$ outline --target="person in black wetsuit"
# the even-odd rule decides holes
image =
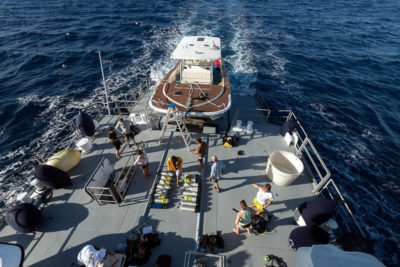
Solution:
[[[112,143],[116,150],[116,156],[119,160],[121,157],[120,158],[120,153],[119,151],[121,147],[121,143],[117,135],[112,127],[109,127],[108,130],[108,138],[109,138],[111,143]]]

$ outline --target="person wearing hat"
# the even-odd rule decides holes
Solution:
[[[170,156],[167,161],[167,165],[168,171],[175,171],[175,172],[177,179],[177,187],[181,186],[179,184],[179,182],[180,176],[182,172],[182,163],[183,161],[181,157],[175,156]]]

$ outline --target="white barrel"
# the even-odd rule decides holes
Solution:
[[[35,187],[38,190],[36,191],[41,191],[45,190],[46,186],[41,183],[40,182],[38,179],[33,179],[30,183],[30,185]]]
[[[254,125],[253,121],[249,121],[247,122],[247,126],[246,130],[248,133],[252,133],[253,131],[253,123]]]
[[[19,201],[20,201],[24,203],[32,203],[32,199],[30,197],[28,192],[24,192],[19,194],[18,194],[16,198],[18,202]]]
[[[164,198],[165,199],[155,198],[153,202],[159,204],[164,204],[164,205],[168,204],[168,199]]]
[[[168,184],[168,185],[161,184],[157,184],[157,188],[156,186],[157,189],[162,189],[171,190],[172,188],[172,186]]]
[[[180,208],[180,210],[187,211],[195,212],[196,208],[197,207],[193,206],[181,205]]]
[[[275,151],[270,154],[268,159],[267,166],[266,170],[268,178],[276,185],[285,186],[289,185],[300,175],[301,175],[304,169],[304,166],[301,160],[293,153],[285,151]]]
[[[242,124],[242,120],[237,120],[236,123],[236,127],[237,129],[241,129]]]
[[[91,152],[92,146],[88,138],[82,138],[76,142],[76,147],[80,150],[82,154],[86,154]]]
[[[185,201],[196,202],[197,200],[197,196],[193,196],[188,195],[184,196],[183,197],[183,201]]]
[[[183,194],[183,196],[196,196],[199,194],[196,192],[188,191],[184,191]]]
[[[181,205],[192,206],[196,207],[197,204],[195,203],[197,202],[187,201],[182,200],[181,203]]]

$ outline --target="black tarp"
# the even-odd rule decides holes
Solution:
[[[5,220],[12,228],[18,232],[27,233],[37,231],[43,222],[43,216],[37,207],[31,204],[27,203],[22,203],[15,206],[6,213]]]
[[[335,201],[317,198],[301,204],[298,208],[300,213],[307,225],[319,225],[326,222],[332,217],[336,203]]]
[[[83,135],[88,136],[93,136],[95,133],[95,126],[92,118],[86,113],[82,111],[80,111],[76,118],[75,123],[76,121],[76,126]]]
[[[296,250],[300,247],[309,247],[313,245],[320,244],[328,244],[329,240],[329,235],[326,231],[321,228],[317,226],[302,226],[304,227],[299,227],[294,229],[290,234],[289,239],[289,243],[290,247]]]
[[[295,129],[299,126],[298,122],[295,118],[291,117],[290,120],[286,121],[282,127],[281,126],[280,133],[283,137],[284,135],[285,137],[286,133],[292,134]]]
[[[67,187],[71,185],[71,180],[69,175],[65,172],[55,167],[48,165],[42,164],[44,165],[37,165],[35,168],[34,174],[35,176],[40,182],[42,184],[49,188],[54,189],[58,189]]]

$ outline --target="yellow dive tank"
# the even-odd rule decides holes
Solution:
[[[81,158],[81,154],[79,150],[70,149],[66,149],[66,150],[61,151],[50,157],[46,163],[46,165],[49,165],[55,167],[64,171],[65,172],[67,172],[76,166],[79,162]]]

